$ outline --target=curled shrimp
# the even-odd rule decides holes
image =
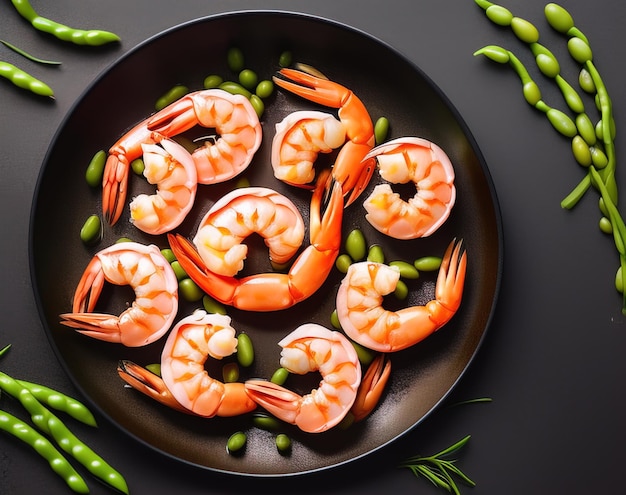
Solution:
[[[379,172],[382,178],[393,184],[413,182],[416,188],[416,194],[406,202],[394,191],[388,183],[377,185],[370,196],[363,202],[367,213],[366,218],[372,226],[381,232],[398,239],[410,239],[429,236],[439,228],[447,219],[455,203],[456,193],[454,183],[455,173],[449,158],[439,146],[425,139],[405,137],[396,139],[383,144],[371,150],[364,158],[365,162],[374,161],[378,163]]]
[[[274,383],[263,380],[249,380],[245,382],[246,391],[253,400],[280,419],[297,426],[304,431],[314,433],[326,431],[339,423],[350,410],[354,402],[361,379],[361,368],[355,348],[342,333],[330,330],[320,325],[309,323],[300,326],[277,344],[282,347],[280,365],[293,373],[302,374],[319,371],[322,377],[318,388],[303,396]]]
[[[313,183],[315,176],[314,164],[319,153],[328,153],[344,144],[346,137],[345,126],[331,114],[315,111],[298,111],[290,114],[276,125],[276,133],[272,142],[271,162],[276,178],[292,185],[301,186]]]
[[[170,138],[186,131],[198,125],[204,127],[214,129],[217,134],[214,140],[206,140],[204,144],[193,151],[192,157],[196,167],[198,184],[209,184],[221,182],[232,178],[247,168],[260,144],[262,137],[262,129],[256,112],[247,98],[241,95],[234,95],[219,89],[211,89],[190,93],[141,122],[124,135],[110,148],[103,178],[103,216],[111,224],[117,222],[123,210],[127,193],[130,162],[142,154],[142,144],[154,144],[165,138]]]
[[[133,241],[115,244],[96,253],[86,268],[78,284],[73,301],[73,312],[60,315],[62,324],[74,328],[81,333],[100,340],[119,343],[132,347],[146,345],[155,341],[165,334],[175,318],[178,308],[178,281],[172,268],[156,246],[152,245],[147,246]],[[128,285],[134,290],[136,298],[128,309],[122,312],[119,316],[93,312],[106,280],[116,285]]]
[[[142,144],[145,168],[143,173],[149,183],[158,185],[156,194],[150,195],[142,194],[135,197],[130,204],[131,220],[136,227],[147,233],[157,235],[171,230],[180,225],[192,207],[195,199],[197,184],[196,169],[190,154],[181,146],[173,141],[165,139],[160,142],[160,146],[153,144]]]
[[[253,233],[261,235],[269,249],[271,261],[281,265],[287,262],[296,254],[303,241],[305,228],[300,213],[294,204],[286,197],[271,189],[259,187],[238,188],[224,196],[213,205],[202,220],[193,241],[208,270],[220,275],[233,276],[243,268],[248,249],[242,241]]]
[[[413,306],[396,311],[391,311],[382,307],[383,296],[393,292],[400,277],[398,270],[388,265],[366,261],[351,264],[339,288],[336,299],[337,314],[342,328],[351,339],[368,348],[382,352],[392,352],[401,350],[420,342],[447,323],[454,315],[460,306],[466,273],[467,254],[462,245],[462,241],[453,241],[449,245],[443,258],[439,271],[435,289],[435,299],[422,306]]]

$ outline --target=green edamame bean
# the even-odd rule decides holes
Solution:
[[[14,436],[31,447],[43,458],[48,462],[53,471],[59,475],[74,492],[79,493],[89,493],[89,488],[81,476],[48,439],[33,428],[16,417],[7,412],[0,410],[0,429]]]
[[[345,249],[348,255],[355,261],[360,261],[364,259],[367,253],[367,246],[364,235],[360,229],[353,229],[346,238],[345,243]]]
[[[161,375],[161,364],[159,363],[153,363],[146,365],[146,369],[152,373],[160,377]]]
[[[179,293],[183,299],[189,302],[195,302],[199,301],[203,298],[204,294],[202,290],[192,279],[188,277],[178,281],[178,285]]]
[[[587,167],[591,165],[592,161],[591,151],[589,145],[585,141],[580,135],[576,135],[572,140],[572,152],[574,157],[578,163],[582,166]]]
[[[620,266],[617,271],[615,277],[615,284],[616,290],[620,293],[624,294],[624,285],[623,280],[622,267]]]
[[[596,92],[596,87],[592,77],[588,71],[584,68],[582,68],[579,73],[578,79],[579,85],[586,93],[592,94]]]
[[[434,256],[427,256],[416,259],[413,264],[418,271],[423,272],[434,271],[439,270],[440,266],[441,266],[442,258]]]
[[[533,24],[526,20],[518,17],[513,17],[510,23],[510,26],[515,35],[522,41],[526,43],[536,43],[539,39],[539,33],[537,29]]]
[[[240,373],[238,364],[233,362],[225,364],[222,368],[222,375],[224,383],[233,383],[238,381]]]
[[[132,170],[135,174],[142,177],[145,170],[145,164],[142,158],[137,158],[133,160],[132,160],[130,165]]]
[[[582,113],[577,115],[575,121],[576,126],[581,137],[589,146],[595,145],[597,140],[595,129],[593,123],[589,117],[586,113]]]
[[[100,218],[98,215],[93,214],[88,217],[82,227],[80,231],[80,237],[83,243],[88,244],[92,244],[96,242],[100,239],[102,230],[102,226]]]
[[[290,373],[286,368],[280,367],[273,373],[271,378],[270,379],[271,382],[278,385],[283,385],[286,381],[289,376]]]
[[[336,260],[335,263],[336,268],[342,273],[347,273],[347,272],[349,268],[352,263],[352,259],[349,255],[344,253],[344,254],[339,255]]]
[[[601,169],[606,167],[608,163],[608,158],[604,152],[599,148],[595,146],[591,146],[590,148],[592,163],[597,169]]]
[[[184,279],[189,277],[188,276],[186,272],[177,260],[174,261],[170,263],[170,264],[179,282]]]
[[[250,367],[254,361],[254,356],[255,356],[253,344],[251,339],[248,334],[244,333],[240,333],[237,338],[238,341],[237,346],[237,359],[240,365],[244,367]]]
[[[474,52],[474,56],[481,55],[485,56],[491,60],[501,64],[509,63],[510,59],[510,52],[504,48],[494,45],[488,45]]]
[[[547,116],[554,129],[558,132],[567,137],[572,138],[577,134],[577,129],[575,124],[571,118],[563,112],[559,110],[554,108],[550,108],[546,113]]]
[[[220,303],[210,296],[205,294],[202,299],[204,309],[211,314],[219,314],[226,315],[226,308]]]
[[[218,88],[223,90],[235,95],[239,94],[244,96],[250,100],[252,93],[240,84],[236,82],[230,81],[225,81],[218,86]]]
[[[129,242],[133,242],[133,240],[127,237],[120,237],[115,241],[116,245],[118,243]]]
[[[378,263],[385,263],[385,258],[383,248],[379,244],[375,244],[370,246],[367,257],[367,261]]]
[[[285,433],[281,433],[276,436],[275,441],[276,446],[279,453],[284,454],[288,453],[291,449],[291,440]]]
[[[354,341],[350,341],[355,349],[358,358],[361,363],[366,366],[370,364],[373,360],[375,356],[375,352],[365,347]]]
[[[599,221],[599,228],[603,233],[608,234],[612,234],[613,230],[613,228],[611,222],[608,218],[603,216]]]
[[[249,100],[256,113],[260,119],[263,114],[265,109],[265,105],[260,97],[255,94],[251,94]]]
[[[339,321],[337,310],[335,308],[331,314],[330,318],[330,322],[333,327],[337,329],[341,329],[341,325]]]
[[[419,272],[414,265],[404,261],[398,260],[397,261],[393,261],[388,264],[393,267],[399,270],[401,277],[407,279],[419,279]]]
[[[278,62],[280,67],[285,68],[290,66],[291,65],[293,56],[291,51],[284,51],[280,54]]]
[[[99,150],[101,151],[96,152],[89,163],[85,173],[85,179],[89,186],[94,187],[98,187],[102,185],[103,174],[107,157],[107,153],[103,150]]]
[[[243,53],[238,47],[231,47],[227,52],[227,64],[229,68],[232,72],[238,73],[243,69],[245,65],[245,61]]]
[[[375,144],[378,145],[382,143],[386,140],[388,134],[389,128],[389,120],[385,117],[381,117],[377,119],[374,128]]]
[[[230,436],[227,442],[226,449],[229,454],[234,454],[240,452],[245,446],[247,442],[247,437],[245,433],[241,431],[238,431]]]
[[[555,3],[548,3],[544,8],[544,14],[550,26],[558,32],[564,34],[568,32],[574,25],[574,21],[571,15],[561,6]]]
[[[507,9],[499,5],[493,4],[488,7],[485,11],[488,18],[493,22],[501,26],[509,26],[513,19],[513,14]]]
[[[523,84],[522,89],[524,98],[531,106],[535,106],[541,101],[542,95],[539,87],[536,82],[531,80]]]
[[[214,89],[218,87],[223,82],[223,78],[220,76],[215,74],[211,74],[204,79],[203,84],[204,89]]]
[[[593,55],[590,46],[583,40],[577,37],[573,37],[568,40],[567,46],[570,54],[578,63],[583,64],[593,59]]]
[[[240,84],[248,90],[253,91],[256,87],[258,83],[258,76],[254,70],[248,69],[244,69],[239,72],[238,79]]]
[[[262,99],[268,98],[273,94],[274,90],[274,83],[270,80],[261,80],[256,87],[255,92],[258,97]]]
[[[394,295],[397,299],[402,300],[406,299],[408,296],[409,291],[407,286],[406,283],[401,280],[399,280],[394,291]]]
[[[556,58],[551,54],[549,55],[545,53],[539,53],[535,59],[537,66],[542,73],[547,77],[551,78],[555,78],[560,72],[560,66]]]
[[[159,111],[174,102],[178,100],[190,92],[187,86],[180,84],[174,86],[164,94],[160,97],[159,97],[155,103],[155,110]]]
[[[54,92],[50,86],[19,68],[7,62],[0,61],[0,76],[5,78],[12,82],[17,87],[28,90],[35,94],[42,96],[54,97]]]
[[[260,413],[253,415],[252,421],[255,427],[268,431],[278,431],[281,427],[281,422],[275,417]]]
[[[171,264],[172,262],[176,261],[176,257],[172,249],[168,248],[164,248],[160,250],[160,251],[162,255],[167,261],[167,262]]]

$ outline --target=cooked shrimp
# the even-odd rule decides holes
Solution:
[[[118,220],[123,210],[127,193],[129,168],[132,160],[142,155],[142,144],[153,144],[182,133],[198,125],[216,130],[217,136],[207,141],[191,153],[196,167],[198,184],[211,184],[228,180],[245,170],[251,161],[261,142],[262,131],[258,116],[248,99],[241,95],[234,95],[219,89],[192,92],[138,124],[118,140],[110,149],[103,178],[103,215],[112,225]]]
[[[247,395],[242,382],[223,383],[211,377],[204,368],[204,364],[209,356],[215,359],[221,359],[236,353],[237,341],[230,317],[218,314],[209,314],[202,310],[198,310],[191,315],[182,319],[171,331],[163,349],[161,359],[161,373],[164,384],[177,402],[186,409],[197,415],[205,417],[222,416],[233,416],[245,413],[255,409],[256,405]]]
[[[273,139],[272,146],[271,161],[275,177],[289,184],[300,186],[311,183],[315,177],[314,165],[319,153],[328,153],[344,144],[346,137],[345,126],[331,114],[314,111],[298,111],[292,113],[276,125],[276,133]]]
[[[319,371],[322,377],[318,388],[303,396],[274,383],[262,380],[249,380],[245,382],[246,390],[251,398],[278,418],[298,427],[304,431],[313,433],[325,431],[339,423],[349,411],[355,401],[357,390],[361,381],[361,367],[354,347],[342,333],[329,330],[320,325],[309,323],[300,326],[277,344],[283,348],[281,354],[280,365],[293,373],[302,374]]]
[[[209,270],[220,275],[233,276],[243,268],[248,249],[242,241],[253,233],[261,235],[269,249],[271,261],[282,265],[294,256],[303,242],[305,229],[303,220],[296,206],[286,197],[271,189],[259,187],[238,188],[224,196],[214,204],[201,221],[196,235],[193,240],[199,254]]]
[[[195,199],[197,184],[196,170],[192,157],[182,146],[171,140],[165,139],[160,142],[160,146],[152,144],[142,144],[145,168],[143,173],[149,183],[157,185],[157,192],[153,195],[142,194],[134,198],[130,204],[131,220],[136,227],[147,233],[157,235],[171,230],[180,225],[192,207]]]
[[[141,346],[154,342],[166,333],[175,318],[178,308],[178,281],[172,268],[156,246],[152,245],[148,246],[133,242],[117,243],[97,253],[86,268],[79,282],[74,296],[72,313],[61,314],[62,324],[77,329],[80,333],[105,341],[121,343],[127,346]],[[105,281],[118,285],[129,285],[135,292],[136,298],[128,309],[122,312],[119,316],[93,312],[104,285]]]
[[[391,363],[386,354],[381,353],[372,361],[364,374],[353,405],[351,411],[355,422],[362,420],[370,414],[378,404],[383,393],[391,373]]]
[[[363,202],[367,213],[366,218],[372,226],[381,232],[398,239],[410,239],[429,236],[439,228],[447,219],[455,203],[456,193],[454,183],[455,173],[450,159],[440,147],[426,139],[405,137],[390,141],[375,148],[365,156],[364,161],[376,161],[382,178],[393,184],[413,182],[417,190],[415,195],[407,201],[402,200],[398,193],[393,192],[391,186],[387,183],[377,185],[370,196]]]
[[[342,328],[351,339],[368,348],[382,352],[390,352],[402,350],[421,341],[446,324],[454,315],[460,306],[466,273],[467,253],[462,247],[462,241],[457,243],[453,241],[446,250],[438,275],[435,290],[435,299],[422,306],[413,306],[396,311],[391,311],[382,307],[383,296],[393,292],[400,277],[399,271],[388,265],[370,262],[360,262],[350,265],[337,293],[337,314]]]

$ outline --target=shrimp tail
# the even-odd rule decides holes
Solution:
[[[61,324],[75,329],[80,333],[96,339],[113,343],[121,343],[121,336],[119,328],[119,318],[109,314],[95,313],[88,313],[69,313],[61,314]]]
[[[379,402],[388,381],[391,371],[391,361],[386,358],[386,354],[381,353],[374,359],[363,377],[357,393],[356,398],[351,410],[355,422],[363,419],[369,415]]]
[[[250,398],[276,417],[290,424],[296,424],[302,396],[279,385],[266,380],[256,379],[245,381],[245,389]]]

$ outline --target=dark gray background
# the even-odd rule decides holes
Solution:
[[[494,402],[438,411],[391,447],[332,473],[278,480],[241,479],[204,472],[169,460],[133,442],[101,417],[99,430],[76,428],[75,432],[124,473],[133,494],[178,493],[382,493],[443,493],[395,466],[408,455],[434,452],[471,433],[471,443],[458,455],[460,467],[478,483],[476,489],[461,488],[464,494],[618,493],[623,482],[626,407],[621,397],[625,365],[626,328],[612,280],[618,262],[611,238],[598,232],[597,196],[592,192],[571,212],[560,209],[559,202],[583,175],[571,157],[568,141],[559,137],[540,113],[531,109],[521,97],[520,84],[513,72],[471,55],[485,44],[500,44],[516,52],[531,65],[526,49],[507,31],[492,25],[472,0],[362,2],[358,1],[166,1],[134,0],[32,2],[39,13],[72,26],[105,28],[121,35],[122,45],[96,50],[74,48],[36,32],[6,2],[0,21],[0,37],[44,58],[64,61],[60,69],[37,66],[2,48],[0,59],[18,64],[49,82],[56,90],[56,102],[43,101],[0,80],[0,209],[2,296],[0,300],[0,347],[10,342],[15,348],[0,362],[0,369],[20,378],[42,382],[71,394],[77,393],[54,356],[38,317],[29,276],[28,237],[30,207],[41,163],[55,133],[69,109],[101,71],[136,44],[168,27],[194,18],[225,11],[263,8],[302,11],[341,21],[379,37],[417,64],[443,90],[465,119],[488,163],[499,197],[504,226],[505,254],[501,292],[494,319],[477,358],[451,395],[450,402],[489,396]],[[618,132],[616,143],[619,164],[624,150],[624,64],[626,48],[621,31],[626,20],[626,4],[617,0],[571,0],[564,4],[590,39],[597,64],[612,95]],[[0,435],[0,493],[70,493],[62,481],[32,451],[6,435]],[[508,0],[504,5],[539,26],[543,42],[557,54],[568,77],[574,74],[561,39],[553,35],[543,17],[544,1]],[[111,492],[88,478],[93,494]],[[560,106],[558,95],[546,88],[546,100]],[[16,411],[17,407],[3,396],[0,407]],[[618,171],[618,183],[624,187],[624,173]]]

